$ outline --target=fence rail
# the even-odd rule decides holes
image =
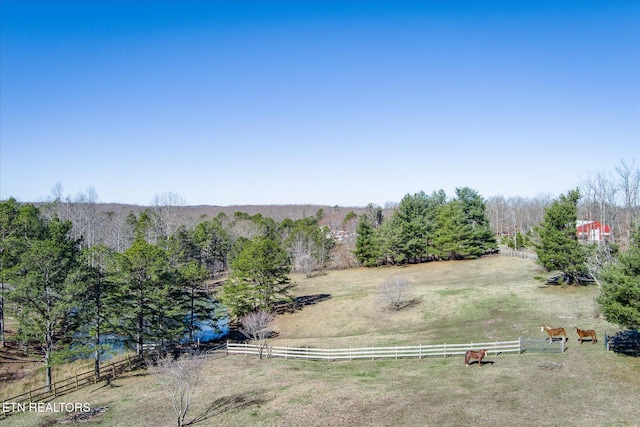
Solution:
[[[525,251],[523,251],[510,249],[508,250],[500,250],[499,254],[502,256],[507,256],[523,258],[532,259],[537,260],[538,258],[537,254]]]
[[[563,341],[558,346],[556,341],[549,343],[544,339],[520,338],[516,340],[457,344],[423,345],[384,347],[358,347],[339,349],[326,349],[302,347],[284,347],[230,342],[207,350],[204,357],[213,359],[229,355],[264,356],[274,358],[334,361],[339,360],[416,358],[462,356],[469,350],[477,350],[486,349],[489,355],[496,355],[505,353],[540,352],[564,352],[565,348]],[[45,386],[30,390],[24,393],[4,399],[1,403],[3,409],[0,413],[0,418],[5,418],[13,412],[4,412],[5,403],[9,403],[12,408],[21,405],[48,401],[68,393],[75,391],[84,386],[102,381],[110,381],[122,372],[134,370],[146,364],[143,358],[128,356],[126,359],[101,366],[100,376],[96,377],[93,370],[81,373],[52,383],[50,388]]]
[[[563,353],[566,349],[565,343],[564,339],[557,339],[550,342],[546,339],[542,338],[520,338],[521,348],[521,352],[549,353]]]
[[[123,372],[135,370],[142,366],[147,366],[143,357],[129,355],[125,359],[100,366],[100,375],[96,378],[94,369],[52,382],[50,387],[44,386],[29,390],[21,394],[4,399],[0,403],[2,409],[0,412],[0,419],[14,412],[10,411],[5,412],[5,403],[8,403],[10,408],[19,407],[33,403],[46,402],[71,392],[75,391],[84,386],[103,381],[110,381]],[[227,344],[222,344],[206,350],[204,357],[211,359],[222,357],[227,355]]]
[[[100,366],[100,374],[97,378],[94,370],[76,374],[74,376],[55,381],[49,386],[44,386],[29,390],[21,394],[4,399],[1,403],[2,407],[2,411],[0,417],[5,417],[13,412],[11,411],[4,411],[5,404],[10,404],[11,408],[24,406],[32,403],[45,402],[77,390],[84,386],[102,381],[110,381],[122,372],[135,369],[144,364],[143,358],[133,357],[129,355],[125,359]]]
[[[253,344],[237,343],[227,343],[227,354],[260,356],[261,354],[267,357],[277,357],[289,359],[324,360],[329,361],[363,359],[385,359],[443,357],[464,355],[470,349],[475,350],[486,349],[489,354],[514,353],[518,354],[522,352],[521,338],[517,340],[500,342],[488,342],[457,344],[425,345],[385,347],[365,347],[334,349],[323,349],[302,347],[298,348],[273,346],[262,346]]]

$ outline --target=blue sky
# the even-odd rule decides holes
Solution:
[[[44,200],[58,182],[69,197],[93,187],[102,202],[149,204],[155,195],[174,192],[191,205],[284,204],[317,204],[355,206],[399,200],[407,193],[443,189],[452,196],[454,188],[467,185],[486,197],[497,195],[530,197],[567,192],[595,172],[612,170],[622,160],[640,162],[640,2],[636,1],[288,1],[241,2],[237,1],[1,1],[0,6],[0,199]]]

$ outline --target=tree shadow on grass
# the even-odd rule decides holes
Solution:
[[[301,310],[306,306],[313,305],[331,298],[331,294],[314,294],[312,295],[307,295],[295,297],[293,301],[282,301],[278,303],[274,306],[274,312],[278,314],[291,313]]]
[[[235,394],[237,395],[223,397],[213,400],[207,408],[207,409],[185,425],[194,425],[202,422],[208,419],[222,414],[229,411],[242,409],[263,404],[268,400],[258,397],[254,397],[241,394]]]

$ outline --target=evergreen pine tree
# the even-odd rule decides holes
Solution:
[[[601,275],[601,291],[597,299],[601,310],[607,320],[623,327],[634,329],[640,329],[640,223],[633,232],[629,248],[619,255],[618,259],[604,268]]]
[[[362,265],[368,267],[372,267],[379,264],[381,255],[381,242],[376,230],[373,226],[370,219],[367,215],[361,215],[356,230],[357,237],[356,242],[355,249],[353,252],[358,262]]]
[[[121,309],[118,325],[118,331],[129,342],[134,343],[137,355],[142,355],[145,343],[156,342],[160,339],[166,338],[166,327],[173,328],[175,324],[167,325],[168,317],[179,314],[172,312],[176,305],[166,298],[173,297],[171,290],[171,273],[167,253],[160,248],[147,242],[139,236],[133,243],[131,247],[121,254],[116,254],[112,277],[118,283],[117,296]]]
[[[40,217],[37,209],[26,205],[18,215],[16,224],[24,227],[21,231],[26,233],[27,238],[20,256],[19,264],[14,267],[10,280],[14,288],[9,295],[11,300],[19,307],[20,334],[40,344],[44,352],[45,371],[47,389],[51,387],[51,369],[54,362],[54,352],[75,331],[74,314],[77,308],[77,302],[81,297],[81,287],[73,280],[74,272],[78,265],[79,243],[69,237],[72,225],[70,221],[61,221],[55,218],[47,222]]]
[[[552,203],[550,207],[545,209],[543,221],[535,228],[540,240],[535,245],[539,263],[549,271],[559,270],[575,279],[585,273],[586,250],[579,244],[576,232],[577,204],[580,197],[578,189],[569,191],[566,195],[562,195]]]
[[[232,271],[223,287],[220,299],[229,311],[230,315],[239,317],[252,311],[260,310],[271,312],[278,298],[289,298],[289,291],[295,287],[288,276],[290,272],[290,261],[287,253],[278,242],[271,238],[261,236],[244,243],[242,249],[232,261],[231,266]]]

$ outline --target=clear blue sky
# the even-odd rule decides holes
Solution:
[[[174,192],[191,205],[278,204],[318,204],[356,206],[400,200],[406,193],[444,189],[450,196],[458,186],[470,186],[486,198],[495,195],[533,197],[542,193],[559,194],[577,186],[593,172],[611,170],[623,160],[640,162],[640,1],[317,1],[137,1],[0,1],[0,200],[12,196],[24,202],[44,200],[58,181],[70,197],[93,186],[101,202],[149,204],[155,195]]]

